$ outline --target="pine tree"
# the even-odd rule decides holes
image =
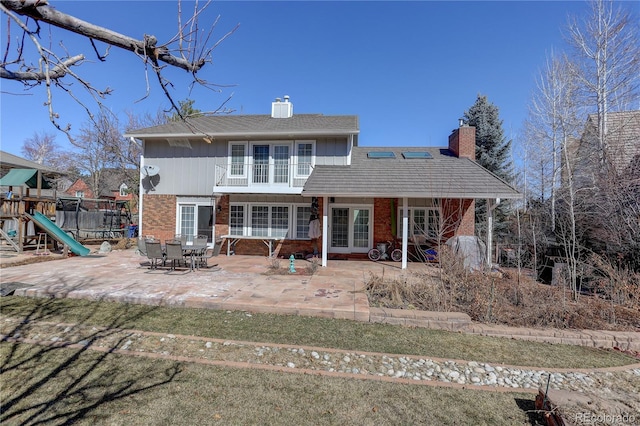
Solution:
[[[465,123],[476,128],[476,162],[508,183],[513,181],[513,166],[510,160],[511,140],[506,140],[502,126],[503,122],[499,117],[499,110],[495,105],[489,102],[486,96],[478,94],[475,104],[464,113]],[[494,231],[497,236],[504,236],[507,227],[506,218],[509,212],[509,205],[503,201],[498,206],[494,212]],[[476,200],[476,230],[480,237],[486,237],[486,200]]]

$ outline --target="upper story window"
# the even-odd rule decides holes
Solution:
[[[84,191],[80,190],[76,190],[75,193],[75,197],[82,198],[84,198],[85,194]]]
[[[124,183],[123,182],[120,186],[119,191],[119,195],[122,197],[124,197],[128,195],[128,186]]]
[[[296,142],[297,166],[296,173],[299,176],[308,176],[311,174],[312,168],[314,164],[314,152],[315,144],[311,141]]]
[[[239,143],[230,143],[229,150],[229,159],[230,163],[229,172],[230,176],[237,177],[242,177],[246,176],[247,152],[247,142],[241,142]]]
[[[226,178],[234,185],[272,184],[283,185],[302,185],[306,179],[311,173],[315,164],[316,140],[274,140],[272,141],[230,141],[228,147],[227,171]]]

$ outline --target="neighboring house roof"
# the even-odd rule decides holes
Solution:
[[[607,135],[606,139],[607,147],[607,159],[619,173],[623,172],[635,157],[640,155],[640,109],[631,111],[613,112],[607,113],[606,120]],[[595,153],[598,146],[598,118],[596,114],[590,114],[587,119],[584,131],[580,140],[573,142],[578,143],[578,147],[571,147],[570,154],[576,155],[579,161],[576,167],[593,168],[594,164]]]
[[[134,188],[136,184],[131,175],[137,175],[138,171],[134,169],[127,170],[115,169],[104,169],[101,173],[100,180],[101,192],[100,196],[113,196],[113,192],[118,193],[122,184],[126,184],[128,188]]]
[[[79,178],[64,192],[71,195],[76,191],[80,190],[90,192],[88,197],[103,198],[117,198],[122,184],[124,183],[129,188],[135,187],[135,183],[132,178],[128,176],[127,172],[120,169],[103,169],[100,174],[99,193],[94,193],[89,183],[91,178]],[[131,173],[136,173],[138,172],[132,169]]]
[[[609,146],[613,148],[612,160],[618,168],[622,169],[627,167],[636,156],[640,155],[640,110],[630,111],[611,113],[607,116],[608,138]],[[594,116],[593,120],[598,120]]]
[[[0,164],[4,168],[14,168],[31,169],[35,169],[40,170],[44,172],[51,173],[61,174],[60,172],[52,168],[23,158],[4,151],[0,151]]]
[[[126,137],[147,138],[151,137],[164,138],[185,138],[197,136],[228,137],[249,137],[288,136],[292,134],[296,136],[311,135],[340,135],[359,134],[358,116],[353,115],[328,116],[321,114],[296,114],[289,118],[273,118],[269,115],[226,115],[204,116],[189,118],[185,122],[181,121],[170,122],[166,124],[152,127],[134,130],[126,133]]]
[[[395,198],[399,197],[452,198],[471,198],[475,199],[494,198],[512,199],[521,198],[521,194],[513,187],[475,162],[469,159],[455,157],[447,148],[401,147],[354,147],[351,166],[316,166],[304,187],[302,194],[307,196],[384,197]],[[402,152],[429,152],[431,159],[405,158]],[[393,152],[396,158],[368,158],[368,152]]]

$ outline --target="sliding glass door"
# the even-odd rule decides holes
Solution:
[[[210,205],[186,204],[180,204],[179,209],[178,228],[177,233],[186,237],[189,242],[193,241],[193,237],[199,235],[206,235],[208,243],[212,243],[213,227],[213,207]]]

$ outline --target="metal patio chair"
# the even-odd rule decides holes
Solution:
[[[201,267],[208,268],[208,260],[213,257],[215,257],[219,255],[223,243],[223,239],[217,239],[213,248],[208,248],[202,252],[202,254],[197,258],[198,264]]]
[[[180,267],[180,262],[185,262],[185,258],[183,250],[183,246],[180,241],[171,240],[165,242],[165,252],[166,254],[165,261],[171,261],[171,270],[176,270],[176,265]]]
[[[150,259],[151,263],[150,269],[157,269],[160,260],[164,267],[165,261],[165,255],[162,249],[160,241],[150,240],[145,240],[145,253],[148,259]]]

